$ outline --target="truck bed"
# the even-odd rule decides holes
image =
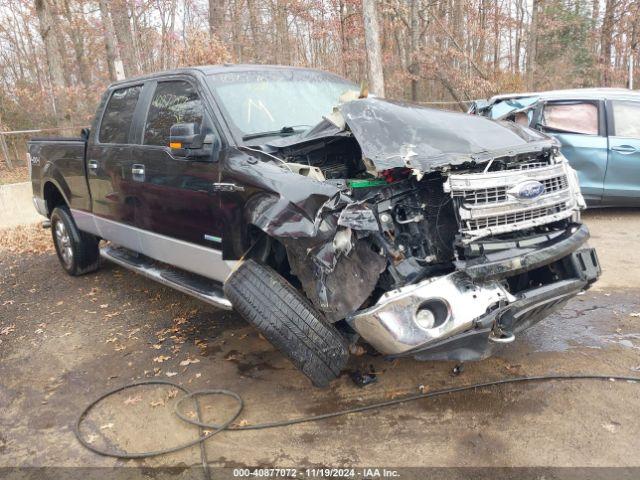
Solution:
[[[47,178],[57,187],[66,198],[71,208],[90,209],[90,199],[86,176],[85,156],[87,143],[83,137],[36,137],[28,142],[28,151],[30,156],[31,174],[33,193],[36,198],[44,198],[44,185],[42,179]]]

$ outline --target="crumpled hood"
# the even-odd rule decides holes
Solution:
[[[318,140],[347,134],[346,129],[350,130],[359,144],[365,159],[369,160],[375,170],[379,171],[399,167],[408,167],[425,173],[451,165],[458,165],[465,162],[483,162],[499,156],[506,156],[552,148],[558,145],[554,139],[540,132],[509,122],[494,121],[481,116],[439,110],[406,103],[374,98],[367,98],[344,103],[338,107],[339,115],[332,114],[306,133],[272,141],[268,145],[277,149],[310,143]]]
[[[485,161],[497,156],[508,155],[554,147],[555,142],[552,138],[534,130],[509,122],[496,122],[483,117],[428,108],[416,105],[373,98],[367,98],[343,104],[340,109],[346,123],[360,145],[364,157],[370,160],[378,170],[399,167],[415,168],[423,172],[448,165],[460,164],[466,161]]]

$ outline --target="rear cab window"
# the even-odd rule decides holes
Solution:
[[[126,144],[129,140],[129,134],[136,106],[142,90],[142,85],[140,85],[113,90],[102,117],[101,123],[98,135],[98,142],[104,144]]]
[[[195,87],[187,81],[179,80],[175,81],[162,81],[158,83],[150,104],[144,126],[143,145],[168,146],[171,125],[181,123],[194,123],[198,131],[202,126],[204,111],[202,101]]]
[[[615,100],[611,101],[613,113],[613,135],[617,137],[631,138],[640,139],[640,102]]]
[[[599,109],[597,100],[593,102],[587,101],[564,101],[560,102],[549,102],[545,104],[542,112],[541,125],[547,130],[560,133],[568,133],[590,135],[598,135],[600,130],[599,125]]]

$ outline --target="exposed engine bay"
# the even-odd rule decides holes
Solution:
[[[395,144],[364,128],[368,120],[393,113],[402,116],[405,106],[383,102],[353,101],[341,109],[345,123],[326,120],[302,139],[288,139],[260,148],[280,162],[280,167],[317,183],[334,186],[337,193],[317,209],[308,233],[282,237],[291,269],[310,301],[333,323],[346,318],[350,325],[378,350],[394,355],[420,352],[426,346],[474,329],[498,338],[510,338],[515,330],[540,319],[576,292],[572,283],[569,294],[545,302],[526,319],[519,319],[515,308],[527,292],[574,278],[581,279],[580,288],[594,280],[600,270],[594,253],[588,248],[577,260],[574,253],[589,237],[579,220],[579,211],[585,206],[575,173],[550,139],[527,129],[518,132],[522,145],[465,155],[435,149],[434,142],[417,144],[401,141],[419,136],[410,126],[401,126]],[[459,353],[446,348],[445,358],[477,358],[478,353]],[[443,138],[445,147],[457,139]]]

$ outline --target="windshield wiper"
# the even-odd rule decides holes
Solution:
[[[310,125],[296,125],[294,126],[284,126],[279,130],[271,131],[259,132],[243,135],[242,138],[243,140],[247,140],[264,137],[273,136],[282,136],[291,135],[304,130],[298,127],[310,127]]]

